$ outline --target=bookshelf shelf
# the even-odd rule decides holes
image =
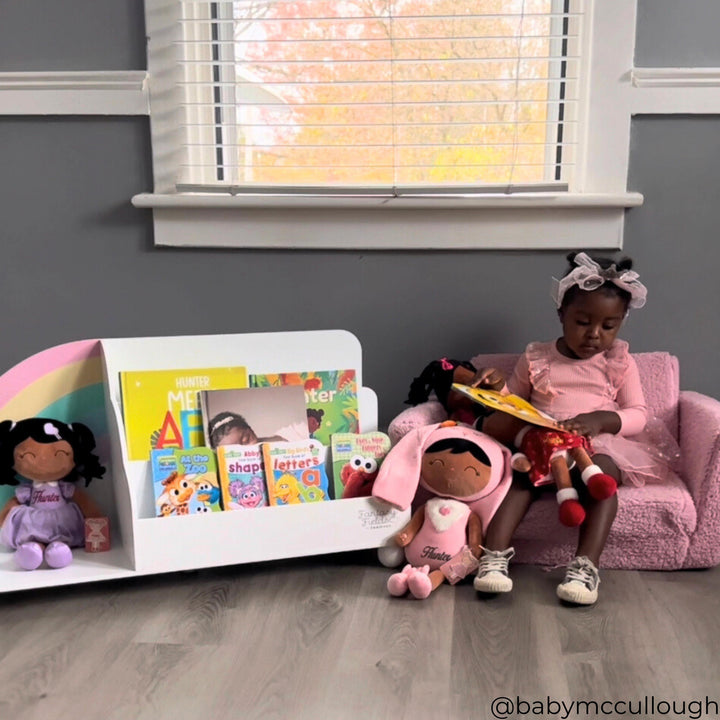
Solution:
[[[303,371],[336,368],[355,368],[358,376],[360,432],[377,429],[377,399],[372,389],[362,386],[360,342],[350,333],[339,329],[318,331],[112,339],[74,343],[46,351],[18,365],[0,378],[0,406],[3,419],[20,419],[57,406],[64,396],[63,408],[69,417],[52,416],[62,420],[86,422],[96,433],[99,452],[109,471],[87,489],[103,508],[110,508],[113,547],[111,552],[94,554],[75,549],[73,564],[60,570],[40,569],[28,573],[16,568],[10,551],[0,549],[0,593],[184,570],[381,547],[407,522],[409,511],[386,510],[367,498],[169,518],[155,518],[149,462],[128,460],[123,424],[119,379],[119,371],[238,365],[246,365],[249,373]],[[71,390],[87,393],[93,378],[101,385],[107,437],[98,437],[96,427],[84,417],[72,417],[73,403],[66,399]],[[46,382],[49,375],[70,378],[70,388]],[[28,368],[45,367],[43,378],[33,380]],[[32,383],[32,393],[18,386],[20,382]],[[38,397],[38,388],[44,388],[45,397]],[[62,368],[53,366],[54,357]]]

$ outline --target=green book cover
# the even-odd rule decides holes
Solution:
[[[336,433],[355,433],[359,432],[358,392],[356,374],[355,370],[328,370],[323,371],[265,374],[252,374],[249,379],[250,387],[268,387],[288,385],[300,385],[304,387],[309,435],[329,448],[331,436]]]

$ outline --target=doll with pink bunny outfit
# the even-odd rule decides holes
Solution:
[[[445,582],[455,584],[477,569],[484,529],[509,488],[511,475],[509,450],[490,437],[471,428],[449,421],[436,425],[420,427],[403,437],[385,458],[373,487],[372,495],[402,509],[408,508],[414,500],[418,505],[408,524],[393,538],[398,547],[403,549],[407,563],[402,571],[391,575],[387,584],[390,593],[397,597],[409,592],[414,598],[423,599]]]

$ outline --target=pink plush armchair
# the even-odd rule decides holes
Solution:
[[[663,421],[679,443],[681,450],[681,482],[641,487],[621,486],[618,491],[619,509],[602,558],[602,567],[632,569],[670,569],[710,567],[720,563],[720,401],[695,392],[679,390],[679,365],[676,357],[664,352],[635,353],[649,412]],[[564,565],[573,555],[578,531],[564,527],[557,521],[557,506],[553,494],[548,492],[548,497],[535,502],[517,530],[513,543],[519,562],[548,565]],[[388,431],[393,443],[414,427],[444,420],[447,416],[439,402],[431,400],[418,406],[406,409],[391,421]],[[509,376],[518,356],[510,354],[489,354],[471,358],[476,367],[497,367]]]

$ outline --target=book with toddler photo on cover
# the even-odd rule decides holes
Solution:
[[[206,445],[213,448],[223,445],[249,445],[275,441],[284,442],[308,439],[309,435],[306,413],[305,397],[302,385],[273,387],[200,391],[200,400]]]

